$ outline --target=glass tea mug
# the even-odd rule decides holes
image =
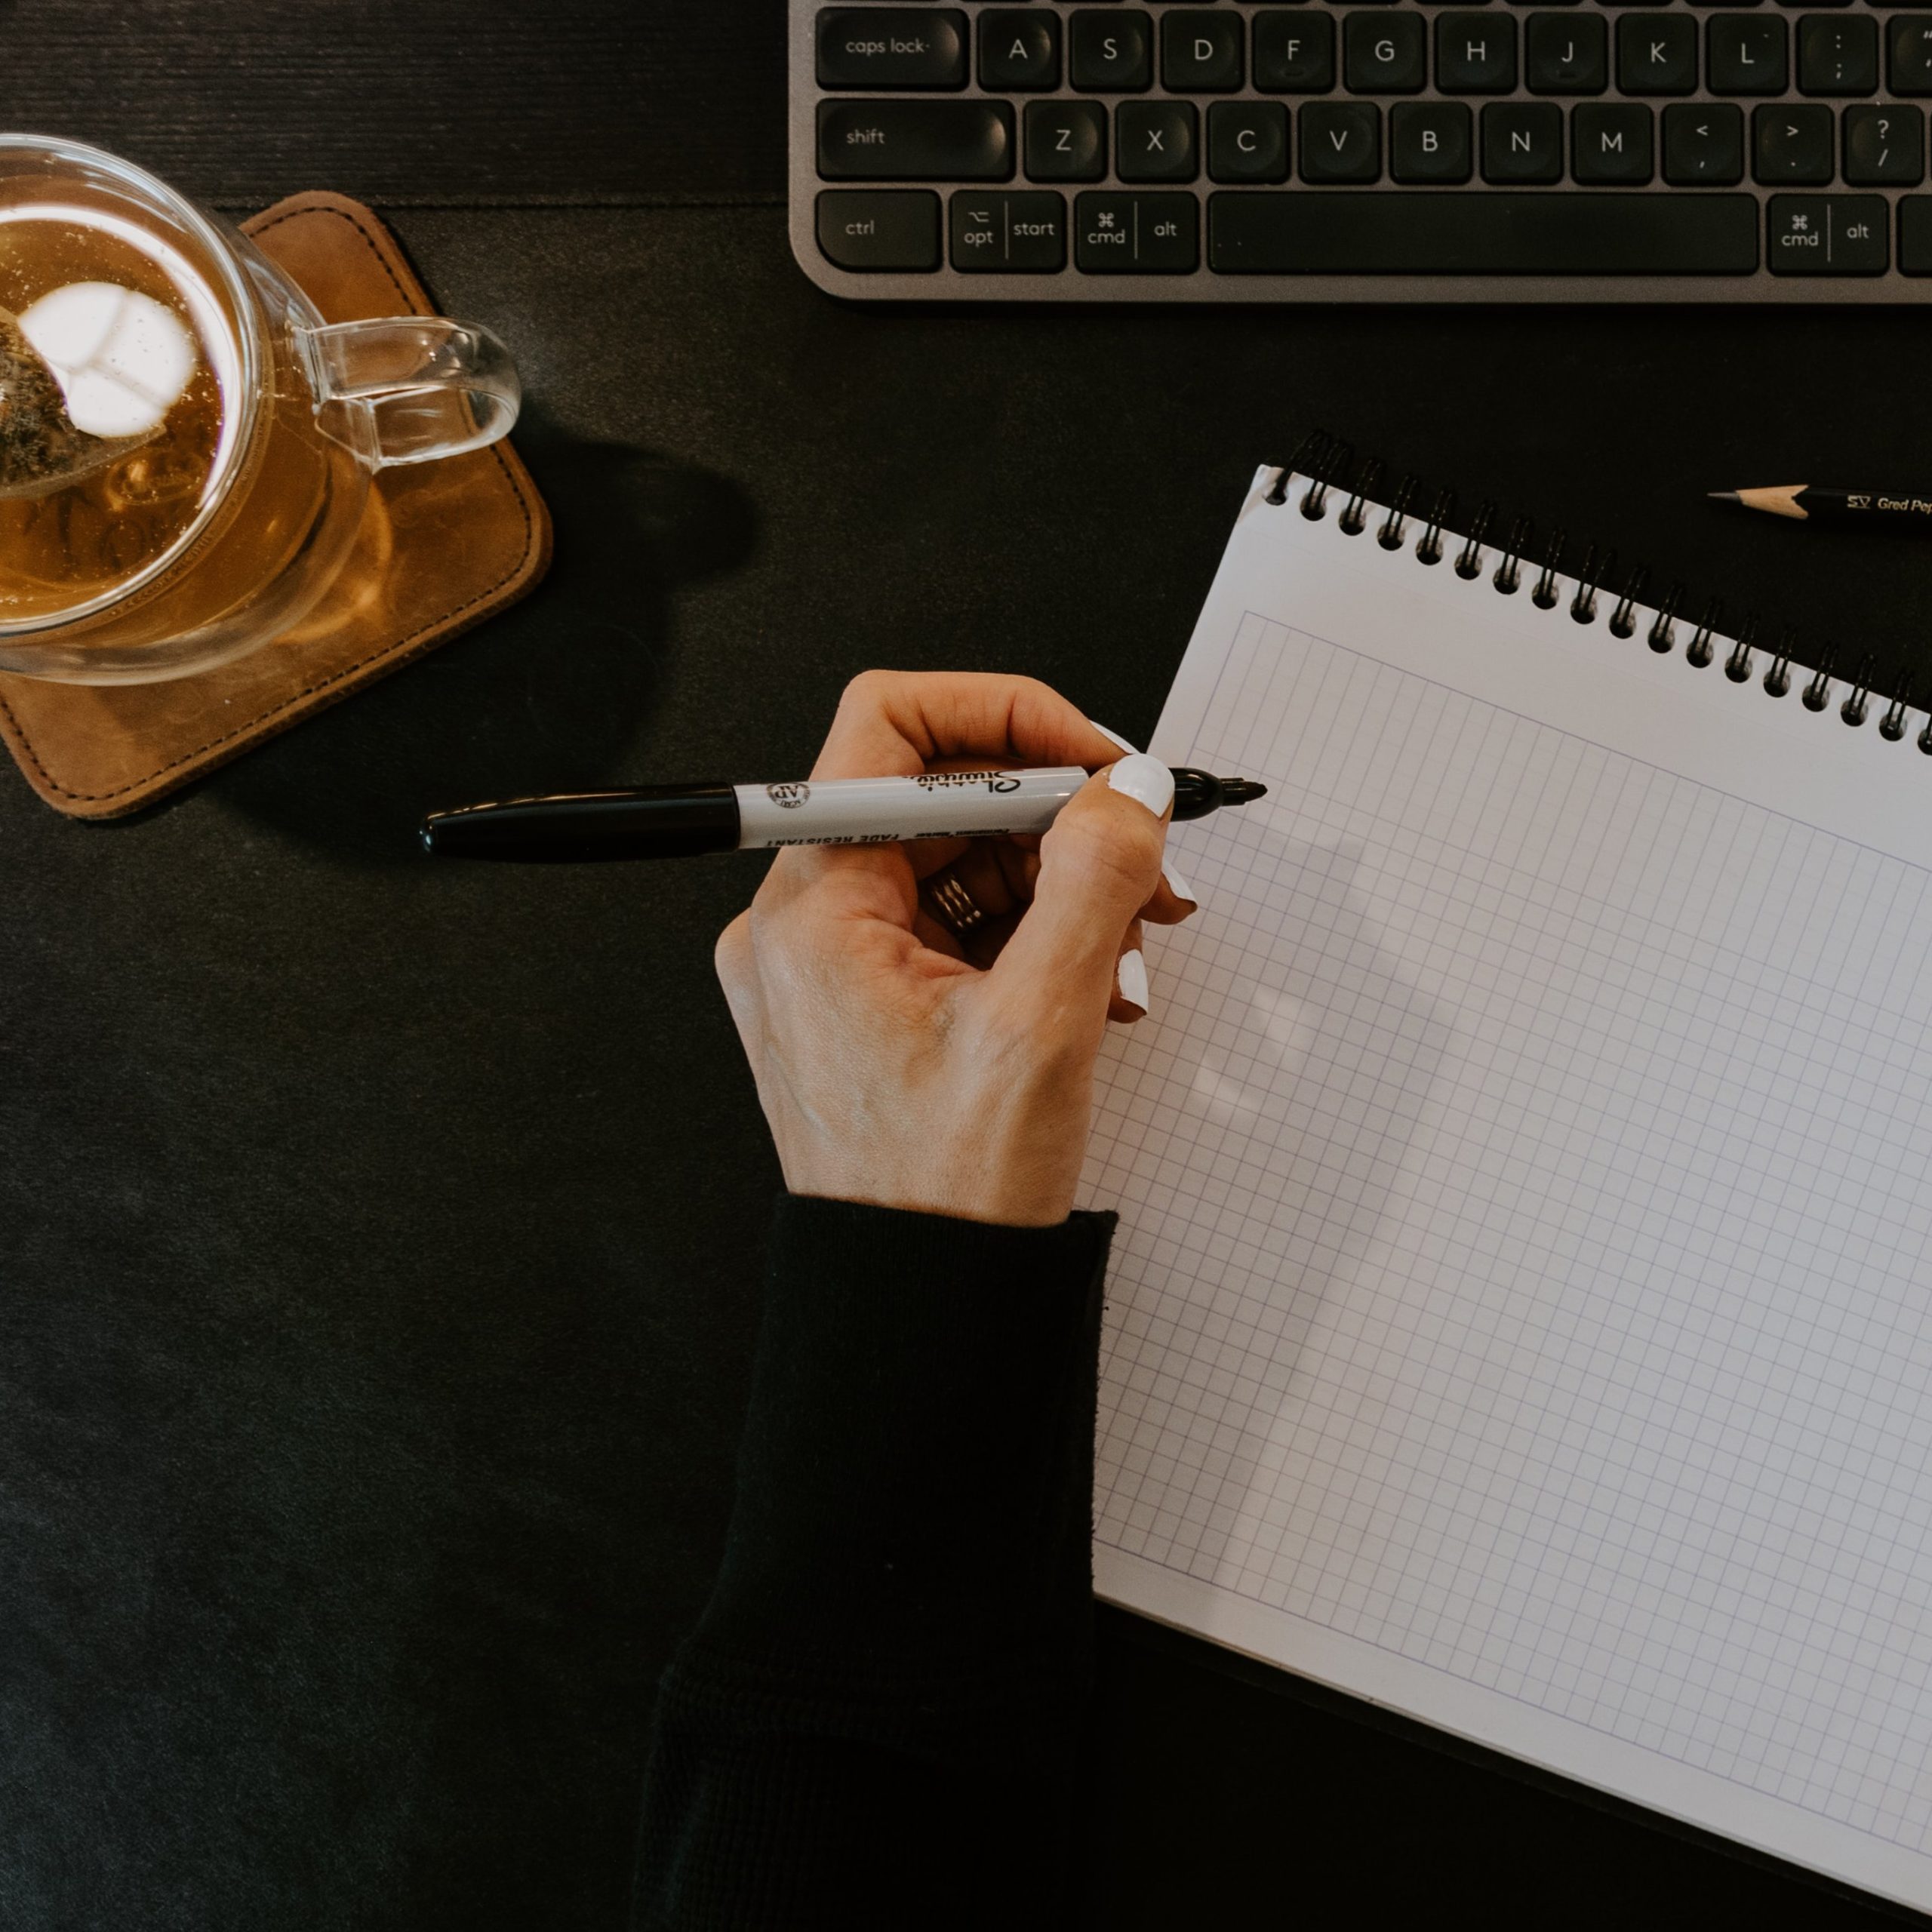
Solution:
[[[517,417],[520,388],[507,352],[487,329],[417,315],[328,325],[305,293],[239,232],[134,166],[98,149],[55,138],[0,134],[0,275],[9,242],[45,236],[132,264],[174,294],[176,318],[160,331],[193,343],[211,375],[204,461],[171,475],[152,443],[92,441],[63,425],[67,443],[99,451],[79,480],[21,469],[0,477],[0,669],[62,682],[145,683],[186,675],[239,657],[291,627],[315,606],[348,558],[376,472],[475,451],[505,435]],[[15,392],[46,392],[47,373],[21,352],[12,357]],[[0,315],[15,351],[26,338],[16,318]],[[0,374],[0,445],[4,443],[8,382]],[[117,297],[112,283],[90,279],[82,291]]]

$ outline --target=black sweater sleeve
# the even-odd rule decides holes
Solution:
[[[645,1791],[637,1918],[645,1928],[1058,1924],[1067,1922],[1076,1745],[1091,1668],[1090,1508],[1098,1312],[1113,1216],[1079,1214],[1051,1229],[1010,1228],[795,1196],[778,1206],[764,1313],[725,1557],[708,1608],[663,1679]]]

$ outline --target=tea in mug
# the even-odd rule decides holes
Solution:
[[[110,211],[43,197],[0,205],[0,624],[51,617],[129,585],[169,554],[213,497],[226,461],[240,358],[229,328],[213,295],[187,262]]]

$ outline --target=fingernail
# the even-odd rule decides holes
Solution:
[[[1112,788],[1134,798],[1158,817],[1164,814],[1174,800],[1174,785],[1171,770],[1148,754],[1134,752],[1121,759],[1109,768],[1109,782]]]
[[[1192,907],[1198,907],[1198,896],[1179,872],[1171,864],[1163,863],[1163,875],[1168,888],[1176,897],[1185,902]]]
[[[1090,718],[1088,721],[1093,728],[1124,752],[1134,753],[1139,748],[1119,734],[1097,720]]]
[[[1117,964],[1117,986],[1122,1001],[1137,1008],[1143,1017],[1149,1011],[1149,980],[1143,954],[1137,948],[1122,954]]]

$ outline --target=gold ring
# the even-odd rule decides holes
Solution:
[[[921,894],[932,916],[957,938],[963,939],[985,919],[986,914],[954,873],[947,869],[935,874],[924,881]]]

